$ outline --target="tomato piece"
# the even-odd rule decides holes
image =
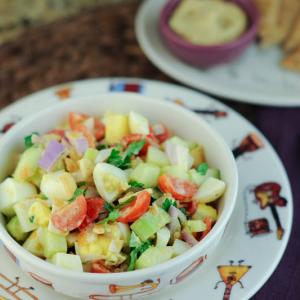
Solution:
[[[70,127],[73,131],[77,131],[82,133],[88,141],[90,147],[93,148],[95,147],[95,138],[93,135],[82,122],[85,121],[88,117],[88,116],[84,114],[72,113],[72,111],[69,115],[69,123]]]
[[[196,212],[197,208],[197,202],[195,201],[191,201],[187,203],[187,207],[186,208],[189,214],[192,215]]]
[[[189,181],[177,178],[167,175],[161,175],[158,179],[158,185],[162,192],[167,193],[169,193],[177,200],[185,202],[191,201],[192,198],[197,191],[198,189],[197,185]]]
[[[127,206],[121,209],[120,211],[120,215],[117,221],[125,223],[129,223],[133,222],[145,213],[148,209],[150,205],[151,199],[151,194],[147,191],[143,191],[138,194],[137,193],[136,199]]]
[[[52,214],[51,220],[54,226],[58,229],[65,232],[67,231],[71,231],[79,227],[85,218],[87,214],[87,204],[86,200],[84,196],[79,196],[75,201]]]
[[[94,121],[95,119],[95,137],[97,141],[99,141],[103,139],[105,135],[105,126],[100,120],[95,118]]]
[[[203,233],[202,231],[201,239],[203,239],[210,231],[212,229],[213,221],[211,217],[206,217],[204,218],[204,222],[206,225],[206,229]]]
[[[48,132],[50,134],[54,134],[60,136],[62,139],[65,135],[65,131],[60,129],[54,129]]]
[[[124,137],[123,138],[121,142],[123,147],[126,148],[130,145],[129,144],[143,140],[147,141],[145,143],[139,154],[142,155],[146,155],[148,150],[148,148],[150,145],[157,146],[158,144],[154,135],[150,133],[150,134],[146,136],[141,134],[131,134]]]
[[[170,137],[170,133],[168,129],[164,124],[160,123],[156,124],[155,124],[152,126],[150,131],[154,134],[155,138],[157,139],[160,144],[162,143]]]
[[[105,265],[103,260],[100,260],[93,262],[91,268],[91,272],[94,273],[111,273],[111,269],[110,271]]]
[[[85,218],[79,227],[80,230],[84,230],[87,226],[91,224],[98,218],[99,214],[103,209],[104,207],[104,203],[105,203],[103,199],[99,197],[94,197],[96,198],[90,198],[86,199],[87,209],[86,217]]]

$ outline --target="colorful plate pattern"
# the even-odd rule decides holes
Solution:
[[[104,92],[127,91],[140,93],[173,102],[193,110],[213,126],[224,138],[232,149],[237,161],[240,179],[240,185],[237,206],[220,244],[219,249],[207,265],[201,263],[207,258],[203,257],[192,263],[189,268],[180,272],[170,284],[173,288],[163,291],[159,296],[147,297],[151,299],[176,300],[195,299],[200,295],[205,299],[216,299],[235,300],[247,299],[256,293],[271,275],[281,259],[288,241],[292,224],[293,206],[290,184],[283,166],[271,145],[257,129],[235,111],[215,100],[192,90],[178,86],[159,82],[140,79],[110,78],[73,82],[47,89],[24,98],[0,112],[0,131],[4,134],[15,123],[27,116],[61,101],[72,101],[68,98],[99,94]],[[41,284],[42,278],[36,278],[34,272],[30,278],[22,272],[14,262],[15,258],[1,244],[0,249],[0,299],[15,299],[66,300],[71,298],[58,294],[46,287],[49,283]],[[117,293],[135,287],[138,291],[153,287],[153,282],[146,282],[134,287],[122,287],[114,285],[113,290],[114,299],[127,299]],[[182,280],[192,271],[193,275],[185,281]],[[203,268],[205,272],[197,272],[197,268]]]

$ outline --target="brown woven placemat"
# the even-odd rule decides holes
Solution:
[[[128,3],[101,6],[66,19],[60,20],[48,25],[29,29],[15,41],[0,46],[0,108],[21,97],[38,90],[61,83],[80,79],[113,76],[144,77],[171,81],[168,77],[164,75],[149,62],[139,47],[134,34],[134,18],[139,4],[138,1]]]

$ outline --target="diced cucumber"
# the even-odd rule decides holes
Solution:
[[[209,217],[214,221],[216,221],[218,216],[217,210],[211,206],[204,203],[198,203],[196,212],[193,214],[192,219],[199,220],[203,220],[207,217]]]
[[[193,157],[190,155],[188,147],[184,146],[183,145],[174,143],[168,140],[165,144],[165,151],[169,160],[172,165],[180,166],[181,167],[186,171],[190,169],[193,164]]]
[[[17,180],[24,181],[29,178],[33,176],[38,168],[38,163],[41,157],[43,150],[41,147],[35,147],[33,146],[25,151],[21,156],[21,157],[14,172],[13,177]]]
[[[221,177],[220,174],[220,170],[212,168],[209,168],[207,171],[206,176],[205,174],[206,178],[212,177],[218,179],[222,178]]]
[[[41,168],[38,168],[33,176],[27,179],[27,181],[33,184],[37,187],[39,188],[42,180],[43,175],[45,174]]]
[[[149,127],[149,123],[147,119],[142,115],[138,113],[131,111],[129,114],[129,124],[130,132],[139,134],[148,135],[150,132]]]
[[[171,256],[175,257],[184,253],[192,247],[187,243],[181,240],[177,239],[175,239],[175,240],[172,247],[173,249],[173,255]]]
[[[212,177],[208,177],[201,185],[194,197],[194,201],[195,200],[199,202],[206,203],[214,201],[221,197],[225,191],[226,185],[224,184],[226,183],[221,180]]]
[[[189,178],[189,176],[187,172],[180,166],[166,166],[162,168],[161,173],[161,174],[165,174],[169,175],[173,177],[179,178],[184,180],[188,180]]]
[[[85,159],[87,159],[94,163],[98,154],[99,154],[99,151],[96,149],[92,148],[88,148],[85,153],[83,157]]]
[[[193,158],[194,159],[193,166],[197,166],[205,161],[204,149],[202,145],[198,144],[193,144],[189,151],[190,154]]]
[[[28,200],[26,200],[20,201],[14,205],[14,209],[18,218],[20,225],[20,226],[24,233],[25,232],[29,232],[35,230],[38,226],[34,223],[34,219],[32,218],[30,218],[29,212],[31,205],[36,201],[32,199]]]
[[[109,113],[106,113],[104,117],[105,127],[105,141],[110,145],[120,142],[122,138],[130,133],[129,131],[129,127],[128,116],[125,115],[108,112]]]
[[[76,183],[74,179],[70,173],[63,171],[59,171],[57,172],[53,172],[45,174],[42,179],[40,188],[42,193],[46,196],[51,200],[66,201],[70,199],[73,195],[77,187]]]
[[[172,136],[172,137],[166,140],[163,144],[163,146],[164,150],[167,142],[172,142],[172,143],[181,145],[186,147],[189,148],[189,143],[181,138],[177,136]]]
[[[32,220],[34,224],[39,225],[37,226],[47,227],[50,219],[51,211],[49,207],[47,206],[47,202],[46,202],[42,200],[40,201],[35,201],[30,207],[28,212],[29,220]]]
[[[82,262],[81,261],[80,256],[71,254],[61,253],[56,253],[53,257],[48,260],[55,265],[60,267],[66,269],[70,270],[83,272]]]
[[[193,233],[194,232],[202,232],[206,230],[206,224],[201,220],[188,220],[185,224],[185,226],[188,230],[189,231]]]
[[[147,240],[163,227],[170,222],[170,217],[168,213],[166,212],[161,208],[157,206],[152,206],[149,210],[148,212],[147,212],[133,223],[130,227],[135,233],[142,241],[146,241]]]
[[[171,259],[173,253],[172,248],[173,247],[150,247],[140,256],[136,262],[136,269],[141,269],[151,267],[159,264],[169,260],[170,259]]]
[[[24,232],[21,227],[17,216],[14,216],[8,223],[6,226],[8,231],[13,238],[17,241],[19,242],[23,242],[28,237],[28,233]]]
[[[146,162],[151,163],[160,167],[162,167],[170,164],[170,163],[166,154],[162,151],[155,147],[151,146],[148,149],[147,153]]]
[[[44,257],[44,252],[43,247],[38,236],[38,235],[37,231],[33,231],[30,235],[26,240],[23,245],[23,246],[26,250],[39,257]]]
[[[128,224],[120,222],[116,223],[118,224],[120,230],[121,236],[120,235],[121,240],[125,241],[124,242],[124,246],[128,246],[129,244],[131,233],[130,229]]]
[[[194,169],[190,169],[192,170],[189,170],[188,175],[189,173],[189,179],[197,185],[199,186],[205,181],[206,177],[207,176],[202,175]]]
[[[62,253],[66,253],[67,251],[67,244],[66,237],[49,231],[45,228],[42,228],[42,233],[40,238],[44,251],[44,256],[48,258],[49,258],[56,254],[57,253],[61,252]]]
[[[157,233],[156,242],[156,246],[160,247],[167,246],[168,243],[170,239],[171,235],[169,229],[166,227],[162,227]]]
[[[132,181],[136,181],[141,183],[147,188],[154,187],[157,185],[157,181],[160,174],[160,169],[158,166],[148,163],[140,163],[132,172],[130,178]]]
[[[8,216],[13,216],[15,213],[13,206],[18,202],[26,199],[33,196],[37,193],[35,186],[27,182],[22,182],[15,180],[17,179],[10,178],[6,178],[0,185],[0,212]]]

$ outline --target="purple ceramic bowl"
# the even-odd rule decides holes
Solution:
[[[159,30],[168,48],[177,56],[188,63],[203,68],[208,68],[220,64],[232,61],[240,56],[253,41],[256,37],[259,17],[257,9],[251,0],[234,0],[230,1],[241,7],[248,17],[248,28],[238,39],[228,43],[211,46],[202,46],[193,44],[185,40],[174,32],[169,25],[169,20],[173,12],[181,0],[169,0],[161,12],[159,22]]]

